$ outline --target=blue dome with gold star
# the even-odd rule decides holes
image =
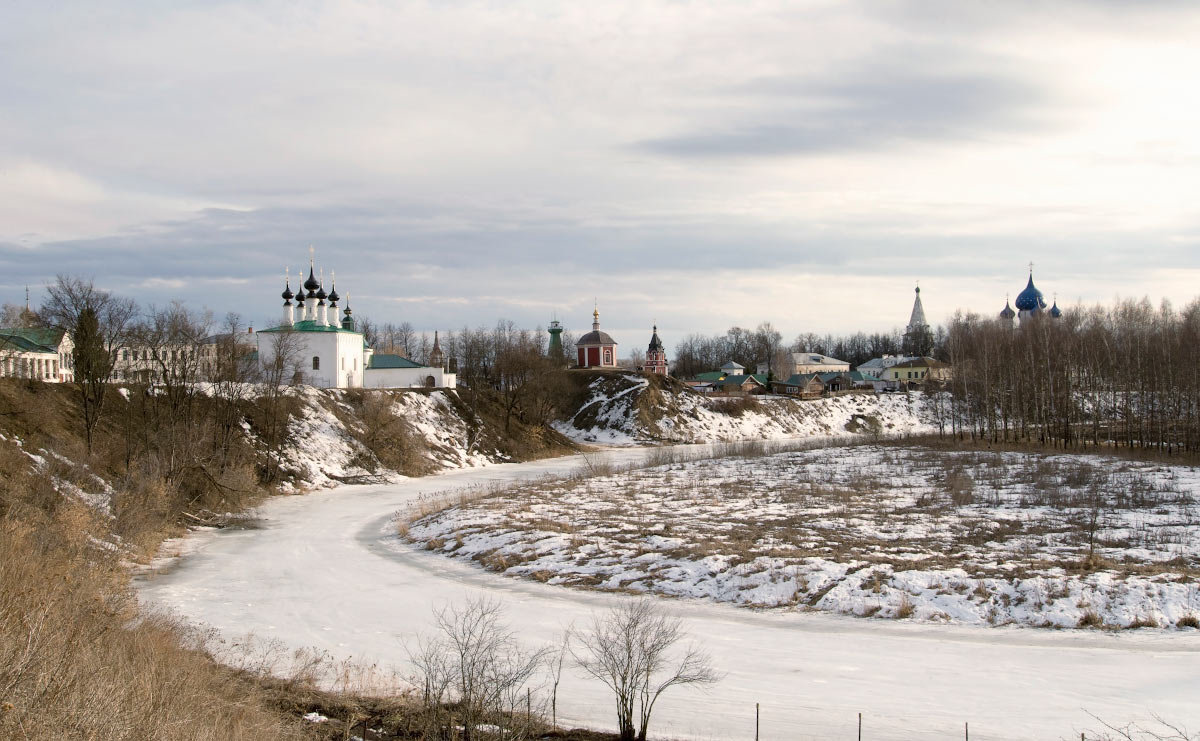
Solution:
[[[1026,288],[1016,297],[1015,304],[1018,311],[1039,311],[1046,308],[1043,295],[1034,285],[1031,273]]]

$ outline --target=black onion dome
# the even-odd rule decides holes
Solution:
[[[1034,285],[1032,279],[1032,275],[1030,275],[1026,288],[1018,295],[1015,302],[1016,308],[1020,311],[1037,311],[1046,307],[1043,295]]]
[[[331,284],[331,289],[328,295],[328,299],[329,299],[331,303],[335,303],[340,300],[340,297],[336,291],[335,284]]]
[[[285,300],[291,300],[295,295],[290,288],[290,280],[285,285],[285,289],[280,296]]]
[[[1007,300],[1005,307],[1000,314],[1000,317],[1004,319],[1010,319],[1015,318],[1016,314],[1010,306]]]
[[[651,340],[648,347],[648,352],[664,351],[664,347],[657,333],[657,327],[654,326]]]
[[[594,330],[585,334],[576,341],[576,345],[603,344],[618,344],[607,333],[599,330]]]
[[[323,287],[323,285],[319,285],[318,289],[315,295],[319,299],[324,299],[328,296]]]
[[[310,263],[310,274],[307,280],[304,282],[303,287],[308,291],[310,296],[320,287],[320,284],[314,276],[313,268]]]

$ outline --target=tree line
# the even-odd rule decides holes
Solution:
[[[944,356],[954,369],[949,406],[941,409],[942,428],[952,434],[993,441],[1033,441],[1065,448],[1113,443],[1121,446],[1195,452],[1200,444],[1200,300],[1194,300],[1178,311],[1166,300],[1157,308],[1146,299],[1119,301],[1112,305],[1067,309],[1059,320],[1044,315],[1022,322],[1019,328],[975,314],[957,313],[949,325]]]

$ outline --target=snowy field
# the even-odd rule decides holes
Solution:
[[[654,738],[753,739],[755,702],[762,706],[762,739],[854,738],[858,712],[864,713],[864,739],[962,738],[963,722],[969,722],[971,739],[1070,739],[1100,725],[1088,712],[1113,722],[1147,721],[1153,713],[1194,728],[1200,726],[1200,631],[1049,631],[905,621],[864,620],[829,614],[746,610],[702,600],[676,599],[662,602],[710,652],[724,679],[708,692],[667,693],[655,707]],[[193,551],[164,572],[138,577],[142,601],[214,628],[231,643],[252,634],[260,639],[407,672],[406,645],[431,629],[433,607],[480,596],[498,598],[524,643],[533,646],[554,642],[564,627],[629,596],[616,593],[575,590],[500,575],[408,545],[395,536],[394,512],[427,504],[433,498],[552,475],[564,476],[584,464],[578,456],[517,465],[503,464],[387,484],[342,487],[301,496],[273,498],[260,511],[262,529],[210,531],[193,535]],[[559,692],[559,714],[567,724],[612,728],[612,701],[603,687],[569,671]],[[618,466],[639,462],[644,452],[632,448],[603,455]]]
[[[866,444],[763,455],[759,445],[750,457],[684,460],[614,474],[523,484],[424,517],[406,527],[407,538],[428,550],[476,563],[490,570],[558,585],[707,599],[752,607],[826,611],[873,618],[999,625],[1200,628],[1200,597],[1195,580],[1200,564],[1200,522],[1195,502],[1200,491],[1200,470],[1089,456],[947,451],[923,447]],[[670,448],[649,451],[649,464],[675,458]]]

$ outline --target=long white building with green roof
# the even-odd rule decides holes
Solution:
[[[294,294],[290,288],[290,279],[285,279],[283,322],[278,326],[258,331],[256,335],[259,362],[265,367],[270,367],[281,350],[287,352],[286,365],[296,367],[300,382],[324,388],[455,388],[457,375],[446,370],[443,354],[436,340],[429,365],[422,365],[400,355],[378,354],[368,345],[362,332],[357,330],[348,299],[340,317],[338,303],[341,299],[332,280],[330,291],[326,294],[322,279],[316,278],[311,260],[309,276]]]

